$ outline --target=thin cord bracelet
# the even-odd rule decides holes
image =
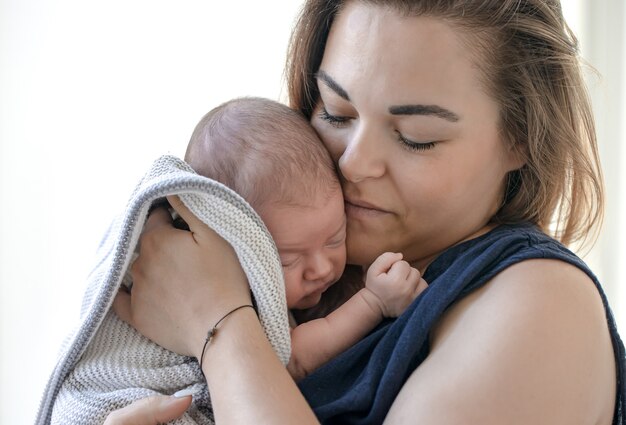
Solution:
[[[205,352],[209,344],[212,340],[216,333],[218,325],[227,317],[238,310],[248,307],[256,311],[253,305],[249,304],[245,305],[242,305],[233,309],[220,318],[215,324],[208,332],[205,340],[200,359],[200,370],[204,376],[204,373],[202,367]]]

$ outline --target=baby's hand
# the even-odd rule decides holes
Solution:
[[[375,295],[382,313],[386,317],[398,317],[418,295],[428,286],[418,270],[410,266],[408,262],[402,260],[402,254],[388,252],[379,256],[368,269],[366,279],[365,288]]]

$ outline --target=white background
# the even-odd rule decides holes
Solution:
[[[114,214],[122,208],[136,181],[154,158],[168,152],[181,157],[195,123],[212,107],[235,96],[254,95],[280,99],[283,67],[288,37],[301,0],[218,2],[214,1],[112,0],[102,2],[71,0],[0,0],[0,424],[32,424],[42,388],[53,366],[60,342],[77,316],[82,288],[99,237]],[[626,211],[624,189],[625,140],[619,117],[624,117],[624,33],[625,12],[621,0],[594,1],[566,0],[564,10],[583,41],[583,54],[603,76],[590,79],[596,109],[610,200],[605,230],[589,260],[607,288],[612,303],[625,330],[626,291],[618,285],[625,280],[624,226],[616,219]]]

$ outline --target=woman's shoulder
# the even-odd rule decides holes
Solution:
[[[512,424],[521,423],[575,423],[610,424],[615,406],[616,364],[624,371],[623,347],[600,285],[587,266],[565,247],[532,225],[502,226],[449,248],[429,265],[423,277],[430,285],[400,317],[383,323],[370,335],[300,383],[300,388],[323,422],[334,420],[338,423],[348,417],[364,417],[363,423],[379,423],[386,417],[386,423],[418,423],[444,425],[450,423]]]
[[[571,343],[582,342],[587,338],[605,337],[610,347],[610,339],[603,300],[594,282],[585,270],[572,263],[549,257],[547,258],[530,258],[517,262],[502,270],[482,286],[451,306],[449,310],[442,318],[433,335],[444,332],[447,324],[451,325],[459,313],[463,312],[464,320],[486,321],[489,326],[480,326],[486,331],[499,331],[501,326],[506,333],[500,337],[513,338],[531,337],[539,344],[541,337],[547,337],[546,344],[555,339],[551,331],[557,331]],[[524,332],[537,328],[528,336]],[[569,329],[571,334],[563,335]]]
[[[431,351],[429,357],[413,374],[405,384],[392,410],[401,409],[402,401],[409,394],[424,394],[417,403],[428,412],[427,417],[436,418],[445,412],[450,415],[450,401],[456,403],[451,423],[464,422],[471,417],[470,423],[574,423],[611,423],[615,397],[615,369],[611,338],[602,299],[591,277],[577,265],[554,258],[529,257],[504,268],[486,283],[450,307],[431,334]],[[430,423],[426,417],[419,419],[424,423]],[[565,410],[555,406],[569,406]],[[415,409],[421,411],[412,400]]]
[[[556,240],[543,232],[534,225],[527,223],[520,223],[511,225],[501,225],[476,238],[468,240],[452,247],[445,251],[428,266],[424,276],[425,280],[431,284],[440,281],[445,282],[445,286],[452,284],[460,289],[460,293],[454,298],[459,299],[480,287],[511,266],[533,259],[552,259],[561,261],[554,262],[552,267],[561,270],[566,270],[565,265],[569,264],[574,266],[587,275],[600,293],[604,297],[602,289],[596,277],[584,262],[576,255]]]

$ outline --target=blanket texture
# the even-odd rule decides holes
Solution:
[[[109,412],[122,407],[137,399],[156,394],[171,394],[182,389],[191,388],[196,391],[192,407],[174,424],[213,424],[208,391],[196,359],[175,354],[150,341],[118,318],[110,308],[119,288],[129,277],[127,273],[150,206],[166,195],[177,195],[194,214],[232,245],[247,276],[258,310],[259,318],[271,344],[281,361],[286,365],[290,356],[290,342],[287,309],[282,271],[277,251],[272,239],[260,218],[240,196],[220,183],[198,175],[184,162],[174,156],[164,156],[156,160],[134,190],[124,212],[111,226],[100,245],[96,264],[89,276],[78,326],[66,340],[42,398],[36,424],[102,424]]]

